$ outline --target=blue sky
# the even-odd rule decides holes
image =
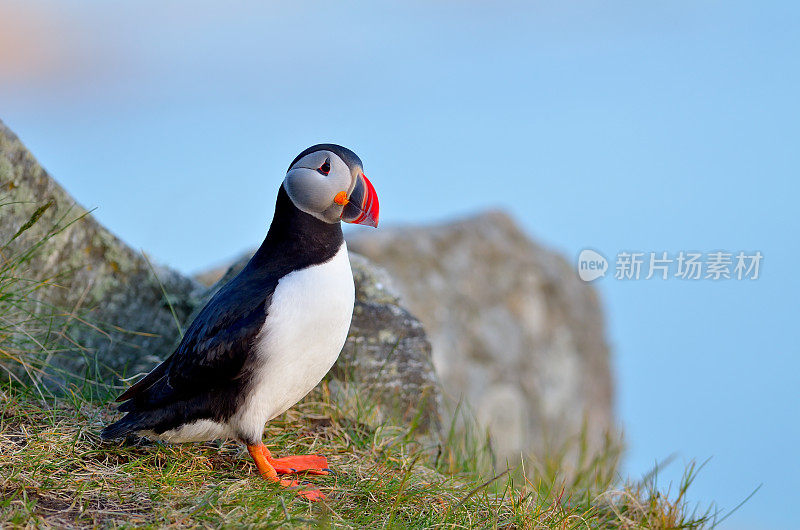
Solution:
[[[618,251],[761,251],[765,258],[757,281],[620,281],[607,277],[596,282],[604,303],[617,378],[617,409],[629,442],[625,471],[635,478],[674,452],[679,460],[664,472],[662,482],[679,478],[684,460],[712,458],[692,488],[691,500],[731,508],[762,482],[763,489],[724,525],[730,528],[796,527],[792,505],[800,472],[798,412],[798,228],[796,201],[800,130],[800,4],[789,2],[683,1],[661,2],[531,2],[275,3],[137,2],[10,0],[0,6],[0,118],[15,130],[52,174],[106,225],[130,244],[187,273],[217,264],[260,242],[270,218],[274,197],[288,163],[305,146],[329,140],[354,148],[381,196],[381,223],[428,223],[498,206],[513,215],[532,236],[574,260],[582,248],[596,248],[612,259]]]

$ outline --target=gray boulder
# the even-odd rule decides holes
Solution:
[[[521,455],[544,455],[569,445],[584,429],[590,452],[603,448],[607,433],[614,433],[613,386],[601,307],[595,289],[579,280],[573,268],[562,257],[531,241],[506,214],[492,212],[459,221],[435,226],[383,228],[378,231],[361,231],[348,236],[349,247],[389,270],[406,306],[423,322],[433,346],[434,365],[441,380],[450,415],[462,397],[489,433],[498,459],[515,461]]]
[[[38,209],[45,208],[36,222],[12,241],[5,250],[7,255],[16,254],[45,239],[42,248],[32,256],[24,272],[40,280],[51,279],[51,286],[38,291],[41,303],[70,312],[62,325],[74,341],[64,341],[67,350],[56,354],[51,360],[74,373],[82,374],[95,358],[114,371],[128,375],[147,370],[171,350],[179,336],[176,320],[182,321],[193,311],[204,289],[199,283],[171,269],[154,265],[155,274],[142,255],[132,249],[103,227],[44,170],[13,132],[0,121],[0,245],[9,242]],[[176,312],[174,317],[166,300]],[[79,343],[83,348],[68,346]]]

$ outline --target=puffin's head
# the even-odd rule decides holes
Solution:
[[[283,186],[289,197],[297,208],[321,220],[332,224],[340,221],[377,227],[379,212],[379,202],[374,188],[363,172],[362,162],[357,155],[348,149],[334,144],[319,144],[308,148],[299,154],[291,164],[284,179]]]

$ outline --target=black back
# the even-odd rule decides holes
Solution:
[[[126,401],[118,408],[129,413],[124,418],[103,431],[103,438],[114,438],[140,430],[152,430],[159,433],[198,419],[226,420],[235,413],[249,390],[254,361],[254,342],[268,314],[272,295],[280,279],[291,272],[328,261],[337,253],[343,241],[340,223],[329,224],[299,210],[281,185],[276,203],[275,215],[264,242],[242,271],[215,294],[190,325],[175,352],[149,374],[121,395],[116,401]]]

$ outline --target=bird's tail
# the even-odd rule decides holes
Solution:
[[[101,433],[101,438],[105,440],[111,440],[123,438],[132,433],[141,430],[140,419],[134,414],[127,414],[123,418],[112,424],[105,427]]]

